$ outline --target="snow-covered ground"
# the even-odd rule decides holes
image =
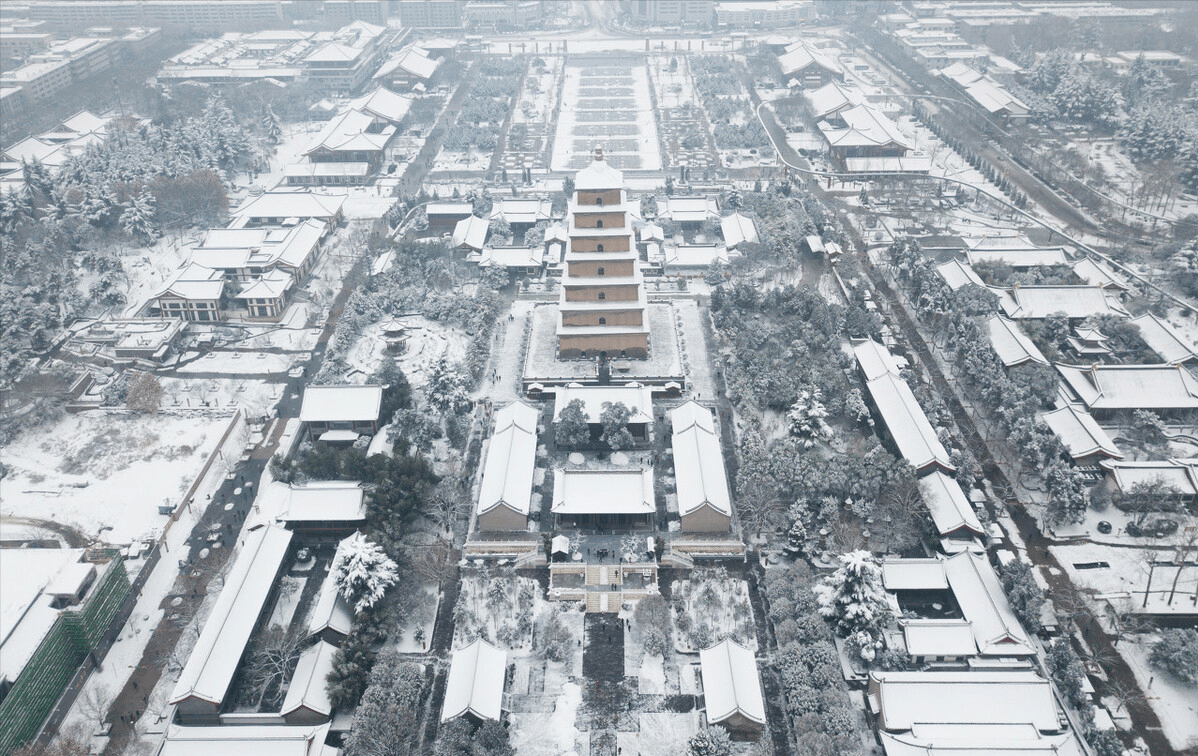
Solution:
[[[639,730],[635,732],[617,732],[617,745],[622,756],[674,756],[688,753],[688,744],[690,739],[700,728],[699,712],[688,713],[648,713],[639,715]]]
[[[675,601],[681,600],[682,612],[677,611],[677,603],[672,604],[674,646],[680,652],[693,652],[728,637],[733,637],[740,644],[751,650],[757,650],[756,636],[753,627],[753,613],[749,602],[748,587],[745,581],[731,578],[716,579],[674,581],[672,591]]]
[[[396,318],[409,327],[406,350],[395,358],[396,363],[403,371],[410,384],[415,387],[422,387],[426,384],[431,370],[442,357],[453,363],[461,362],[465,357],[470,337],[458,328],[415,315]],[[379,368],[386,354],[386,344],[381,334],[380,323],[365,327],[357,341],[347,353],[347,363],[352,374],[345,378],[351,382],[363,382]]]
[[[213,378],[207,379],[162,377],[160,381],[164,391],[164,407],[183,409],[199,408],[203,406],[230,411],[237,408],[242,409],[248,417],[252,418],[267,414],[281,396],[282,384],[258,380],[249,380],[238,378]]]
[[[405,618],[398,632],[399,640],[395,649],[401,653],[423,653],[427,651],[427,644],[432,637],[436,616],[441,598],[435,584],[427,583],[419,586],[422,597],[410,615]],[[420,639],[416,638],[419,630]]]
[[[492,153],[475,151],[463,152],[442,150],[438,155],[431,170],[435,172],[460,171],[487,171],[491,163]]]
[[[160,292],[187,262],[190,257],[191,246],[200,242],[200,232],[192,231],[184,234],[170,233],[158,239],[152,246],[140,248],[122,257],[127,283],[123,290],[126,297],[126,303],[120,313],[121,317],[132,317],[137,315],[153,296]]]
[[[586,756],[589,752],[589,737],[576,728],[576,715],[582,699],[581,688],[577,682],[565,682],[561,696],[557,698],[552,713],[510,713],[510,743],[518,756]]]
[[[1,451],[8,470],[0,497],[0,515],[40,519],[68,525],[111,543],[126,543],[142,537],[156,539],[169,518],[157,513],[160,504],[178,504],[229,425],[231,412],[215,411],[142,415],[121,411],[100,410],[65,416],[62,420],[25,432]]]
[[[1166,549],[1148,549],[1087,543],[1075,545],[1053,545],[1050,550],[1062,565],[1074,584],[1095,594],[1108,597],[1115,609],[1135,609],[1143,606],[1145,590],[1149,590],[1148,606],[1155,613],[1193,611],[1192,598],[1198,588],[1198,568],[1191,564],[1183,566],[1179,575],[1177,566],[1158,563],[1174,560],[1174,552]],[[1154,567],[1153,559],[1159,561]],[[1105,564],[1110,566],[1090,566]]]
[[[1152,645],[1160,636],[1155,635],[1129,636],[1117,644],[1118,651],[1131,668],[1149,704],[1160,718],[1163,731],[1173,748],[1179,751],[1198,747],[1198,688],[1186,685],[1171,675],[1152,667],[1148,661]]]
[[[605,154],[615,167],[645,170],[660,170],[662,166],[655,119],[650,96],[648,70],[643,66],[615,65],[602,67],[567,65],[551,166],[554,171],[579,170],[589,164],[591,153],[597,144],[603,144]]]

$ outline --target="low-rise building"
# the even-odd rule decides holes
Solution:
[[[246,725],[234,727],[170,726],[157,756],[243,756],[250,754],[277,756],[330,756],[334,751],[325,745],[331,725],[326,723],[318,725]]]
[[[735,733],[755,737],[762,732],[765,722],[765,712],[761,684],[754,653],[729,638],[715,645],[700,651],[700,669],[708,724],[720,725]]]
[[[784,78],[795,81],[802,89],[814,90],[824,86],[833,81],[843,81],[844,73],[839,64],[821,50],[800,39],[792,45],[777,59]]]
[[[376,385],[310,385],[305,389],[300,412],[300,419],[309,440],[332,442],[355,442],[360,435],[372,436],[377,432],[383,387]]]
[[[995,315],[986,322],[992,347],[999,359],[1007,369],[1030,363],[1045,365],[1049,364],[1047,359],[1033,342],[1019,327],[1017,323],[999,315]]]
[[[574,400],[581,400],[593,438],[597,439],[602,432],[602,415],[605,404],[622,404],[631,411],[627,427],[634,439],[643,441],[648,439],[653,422],[652,389],[648,386],[634,382],[624,385],[586,386],[574,383],[555,388],[553,421],[555,425],[560,421],[562,411]]]
[[[1053,411],[1041,413],[1039,417],[1053,432],[1063,444],[1072,462],[1081,469],[1096,474],[1101,463],[1110,459],[1122,459],[1124,456],[1110,437],[1098,424],[1090,413],[1079,407],[1072,404],[1068,404]]]
[[[1102,365],[1078,366],[1057,364],[1056,368],[1061,375],[1063,391],[1075,401],[1082,403],[1098,420],[1137,410],[1150,410],[1176,417],[1188,416],[1198,409],[1198,380],[1185,368],[1179,365]]]
[[[712,412],[694,401],[690,401],[669,412],[672,430],[671,442],[678,507],[683,532],[727,532],[731,526],[732,509],[723,456]]]
[[[558,528],[632,528],[649,526],[656,509],[652,469],[619,469],[613,470],[559,469],[554,471],[554,490],[551,510]]]
[[[225,279],[221,272],[193,262],[188,264],[166,287],[151,299],[148,306],[151,311],[156,311],[160,317],[175,317],[194,322],[215,322],[223,319],[221,305],[225,292]]]
[[[1130,315],[1120,302],[1103,287],[1095,286],[1047,285],[1016,285],[1009,288],[987,287],[998,296],[1001,309],[1007,317],[1016,320],[1037,320],[1060,314],[1071,320],[1078,320],[1099,316],[1129,317]]]
[[[527,529],[536,464],[538,410],[518,400],[496,412],[494,429],[488,447],[479,492],[476,521],[476,528],[481,531],[523,531]]]
[[[1130,320],[1137,328],[1141,337],[1150,349],[1158,355],[1162,362],[1172,365],[1188,364],[1198,359],[1198,355],[1193,344],[1164,319],[1149,312]]]
[[[478,638],[466,646],[454,651],[446,681],[441,718],[442,722],[465,716],[477,722],[488,721],[499,721],[502,715],[503,692],[505,687],[507,652]]]

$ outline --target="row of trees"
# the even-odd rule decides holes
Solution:
[[[524,58],[501,58],[489,57],[474,65],[472,71],[478,75],[468,84],[470,90],[445,141],[445,148],[454,151],[478,150],[484,152],[494,151],[498,143],[499,127],[507,118],[519,88],[524,69]]]

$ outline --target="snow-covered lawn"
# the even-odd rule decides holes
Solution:
[[[1173,748],[1179,751],[1198,747],[1198,687],[1188,686],[1167,673],[1150,666],[1148,659],[1152,645],[1160,637],[1154,634],[1128,637],[1116,644],[1119,652],[1131,668],[1148,702],[1161,720],[1162,729]]]
[[[408,327],[408,341],[404,352],[396,357],[396,361],[413,387],[423,387],[427,382],[429,374],[438,361],[443,357],[451,363],[459,362],[465,358],[470,336],[455,327],[419,316],[406,316],[397,319]],[[358,372],[346,378],[352,382],[361,382],[379,368],[385,355],[386,344],[382,336],[380,324],[373,324],[363,329],[361,336],[347,353],[347,365]]]
[[[579,732],[575,723],[577,711],[581,703],[582,696],[580,684],[574,682],[566,682],[551,714],[513,712],[510,716],[510,742],[518,756],[586,756],[589,752],[589,739],[587,735]]]
[[[122,411],[98,410],[65,417],[59,421],[25,432],[1,451],[8,472],[0,489],[0,515],[49,520],[71,526],[111,543],[127,543],[144,535],[155,539],[169,518],[157,512],[162,503],[177,505],[229,424],[229,414],[210,412],[135,414]]]
[[[286,373],[296,362],[301,360],[301,355],[275,354],[264,352],[223,352],[210,352],[200,355],[193,352],[183,353],[182,359],[191,360],[177,369],[179,374],[196,373],[226,373],[238,375],[261,375]]]
[[[485,171],[490,167],[492,152],[460,152],[444,150],[439,153],[434,163],[432,170],[436,172],[457,171]]]
[[[740,644],[753,651],[757,649],[752,610],[745,581],[721,575],[719,569],[711,572],[695,570],[691,579],[675,581],[672,587],[672,608],[674,644],[679,653],[695,652],[731,636]]]
[[[164,377],[160,379],[164,393],[163,406],[169,408],[198,408],[206,405],[215,408],[232,410],[238,408],[243,409],[248,417],[253,418],[267,414],[281,396],[282,384],[260,380],[233,378],[185,378]],[[247,363],[257,361],[246,359]]]
[[[698,711],[688,713],[648,713],[639,715],[639,732],[617,732],[617,743],[621,756],[676,756],[688,753],[688,744],[691,737],[698,731],[700,723]]]
[[[422,653],[426,651],[428,642],[432,636],[441,596],[435,584],[427,583],[419,586],[417,599],[409,614],[403,618],[403,624],[398,628],[396,650],[402,653]]]
[[[1190,600],[1198,586],[1198,569],[1190,564],[1183,566],[1179,577],[1177,567],[1167,564],[1152,565],[1154,556],[1160,563],[1174,559],[1174,551],[1117,547],[1090,543],[1075,545],[1053,545],[1050,550],[1062,565],[1073,583],[1098,595],[1106,595],[1115,607],[1133,609],[1141,607],[1144,601],[1144,590],[1149,589],[1148,605],[1155,612],[1162,613],[1192,611],[1193,605]],[[1169,603],[1169,595],[1173,593],[1173,602]],[[1092,567],[1104,563],[1110,566]],[[1176,577],[1177,583],[1175,591],[1173,584]]]
[[[535,580],[510,574],[492,574],[485,568],[471,574],[464,574],[461,580],[460,593],[456,609],[454,647],[462,647],[480,636],[491,643],[510,650],[530,650],[532,645],[534,622],[544,603],[538,584]]]
[[[570,171],[582,169],[591,162],[590,154],[597,143],[603,145],[605,154],[615,167],[622,169],[660,170],[662,165],[652,104],[648,72],[645,66],[620,65],[614,62],[611,66],[598,67],[567,64],[561,107],[554,142],[554,151],[551,166],[554,171]],[[612,90],[627,90],[627,95],[612,97],[593,91],[597,89]]]

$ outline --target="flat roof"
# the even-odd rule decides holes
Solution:
[[[61,613],[51,606],[52,597],[46,590],[63,570],[78,562],[84,553],[84,549],[30,548],[26,549],[0,549],[0,679],[15,682]]]

